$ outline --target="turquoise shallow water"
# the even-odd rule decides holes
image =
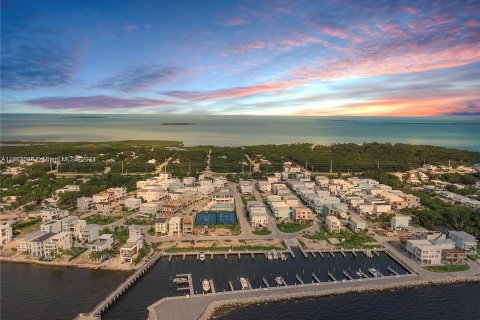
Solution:
[[[1,114],[1,141],[13,140],[32,141],[105,141],[138,139],[147,140],[181,140],[187,145],[207,145],[230,146],[261,144],[307,142],[320,144],[345,143],[382,142],[424,144],[451,147],[476,151],[480,151],[480,117],[432,117],[428,118],[384,117],[286,117],[264,116],[205,116],[183,115],[113,115],[83,116],[52,114]],[[196,125],[161,125],[165,122],[194,122]]]

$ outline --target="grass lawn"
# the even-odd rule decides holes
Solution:
[[[311,226],[312,224],[312,222],[301,223],[293,222],[283,223],[283,222],[277,224],[278,229],[282,232],[289,233],[293,233],[298,232]]]
[[[480,253],[476,253],[478,254],[470,255],[466,256],[470,259],[476,261],[474,260],[479,260],[480,258]]]
[[[243,195],[241,196],[242,200],[242,201],[245,207],[247,205],[247,201],[256,201],[256,199],[254,195]]]
[[[153,219],[133,218],[130,218],[125,220],[125,225],[151,225],[155,222],[154,221]]]
[[[427,266],[423,268],[425,269],[432,272],[454,272],[465,271],[469,269],[469,265],[467,264],[463,264],[465,265],[443,265]]]
[[[104,225],[109,224],[121,218],[121,216],[105,216],[97,215],[94,215],[90,216],[85,219],[88,225],[89,224],[93,224]]]
[[[364,248],[374,248],[379,246],[377,245],[370,245],[366,243],[377,242],[373,238],[369,236],[362,232],[356,233],[351,232],[347,230],[342,230],[338,233],[329,233],[326,229],[322,228],[312,235],[305,235],[304,237],[309,239],[318,240],[323,240],[328,241],[329,238],[333,238],[338,239],[340,244],[336,246],[347,249]]]
[[[265,229],[258,229],[253,231],[253,234],[258,235],[269,235],[273,232],[271,230]]]

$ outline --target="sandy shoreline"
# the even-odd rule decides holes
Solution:
[[[8,257],[0,257],[0,261],[10,262],[15,263],[34,264],[47,266],[52,267],[63,267],[76,268],[96,270],[127,272],[130,272],[140,268],[143,263],[128,269],[115,268],[104,265],[84,264],[73,263],[67,262],[51,262],[47,261],[31,260],[22,258]]]
[[[299,300],[341,295],[366,293],[418,288],[419,287],[451,285],[465,283],[480,283],[480,275],[472,277],[453,277],[445,279],[429,280],[421,279],[407,280],[399,283],[383,284],[380,285],[372,283],[359,287],[343,288],[305,292],[273,295],[269,295],[251,298],[243,298],[215,301],[209,304],[200,318],[200,320],[208,320],[215,319],[219,316],[236,309],[255,304],[265,304],[285,302]]]

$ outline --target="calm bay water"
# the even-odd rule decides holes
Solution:
[[[382,142],[424,144],[451,147],[476,151],[480,151],[480,117],[432,117],[428,118],[384,117],[286,117],[264,116],[204,116],[182,115],[110,115],[92,116],[25,114],[1,114],[1,139],[5,141],[10,140],[33,141],[102,141],[125,140],[181,140],[187,145],[205,145],[234,146],[260,144],[307,142],[320,144],[345,143]],[[165,122],[192,122],[196,125],[161,125]]]
[[[368,319],[383,319],[396,320],[415,319],[456,320],[480,320],[480,304],[477,300],[480,296],[480,284],[461,284],[457,285],[434,287],[425,287],[405,290],[340,296],[259,305],[253,305],[237,309],[222,315],[217,319],[228,320],[248,320],[265,319],[288,320],[292,319],[305,320]]]

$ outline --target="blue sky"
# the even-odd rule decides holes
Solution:
[[[2,1],[1,20],[2,33],[1,64],[2,112],[59,113],[157,113],[295,115],[359,115],[418,116],[441,115],[480,115],[480,5],[478,1],[216,1],[7,1]]]

